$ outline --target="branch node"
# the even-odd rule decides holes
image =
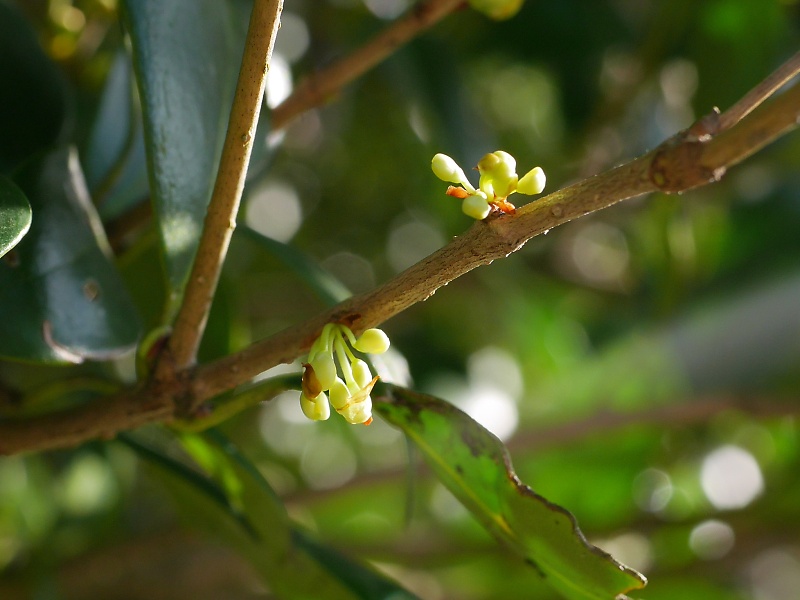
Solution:
[[[704,143],[712,138],[710,134],[704,134],[705,140],[702,141],[689,137],[688,130],[672,138],[663,144],[655,151],[649,167],[649,179],[658,189],[665,193],[672,194],[679,193],[714,182],[719,181],[724,175],[726,171],[725,167],[710,168],[702,162]]]

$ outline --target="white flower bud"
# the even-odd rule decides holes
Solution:
[[[520,179],[517,186],[517,192],[529,195],[534,195],[542,192],[546,183],[546,177],[544,171],[539,167],[535,167]]]
[[[462,201],[462,211],[467,215],[477,220],[481,220],[487,217],[490,213],[491,209],[486,199],[478,195],[470,195]]]
[[[452,158],[442,153],[437,153],[432,160],[431,166],[435,175],[442,180],[448,182],[460,182],[464,177],[464,172]]]
[[[310,364],[319,383],[323,390],[329,390],[336,376],[336,368],[333,357],[331,353],[324,353],[315,357]]]
[[[324,392],[322,392],[317,397],[312,399],[307,397],[305,394],[301,394],[300,399],[301,408],[306,417],[312,420],[327,420],[330,415],[330,409],[327,398]]]
[[[357,359],[351,363],[351,367],[354,379],[359,389],[362,389],[369,385],[373,378],[368,365],[363,360]]]
[[[340,378],[336,377],[334,382],[330,389],[330,404],[338,411],[347,405],[351,397],[350,392],[344,382]]]
[[[431,165],[434,173],[438,178],[446,182],[459,183],[466,189],[470,191],[475,190],[469,182],[462,168],[450,157],[444,154],[438,153],[433,157]]]
[[[380,354],[386,352],[390,345],[390,341],[387,335],[380,329],[372,328],[363,332],[354,345],[355,349],[361,352],[372,354]]]

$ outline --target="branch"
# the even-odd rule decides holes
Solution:
[[[113,436],[116,432],[149,423],[172,420],[179,409],[189,411],[222,392],[237,387],[272,366],[290,362],[306,353],[326,322],[343,322],[357,334],[377,325],[434,294],[437,289],[478,266],[507,256],[522,247],[528,239],[569,221],[628,199],[652,192],[678,193],[720,180],[726,170],[798,125],[800,118],[800,84],[757,108],[735,125],[717,135],[703,132],[708,119],[668,140],[649,153],[630,162],[550,194],[517,210],[514,214],[495,216],[479,222],[446,246],[374,290],[349,299],[334,308],[234,354],[208,364],[181,370],[173,377],[157,379],[151,387],[100,400],[74,410],[22,420],[0,420],[0,455],[69,446],[94,438]]]
[[[289,97],[271,112],[271,126],[273,130],[283,129],[294,119],[308,110],[323,104],[336,94],[340,89],[374,67],[425,29],[432,26],[455,9],[464,4],[464,0],[426,0],[416,5],[405,17],[396,21],[366,44],[348,56],[303,81]]]
[[[247,381],[272,366],[289,362],[306,353],[326,322],[339,322],[348,325],[357,335],[368,328],[377,326],[413,305],[430,297],[442,286],[477,267],[505,257],[519,249],[531,238],[574,219],[611,206],[621,201],[653,192],[679,193],[719,180],[729,168],[796,126],[800,115],[800,84],[767,105],[760,107],[736,126],[715,137],[700,139],[682,133],[668,140],[650,153],[623,165],[562,189],[518,209],[514,214],[497,216],[476,223],[466,232],[436,252],[372,291],[351,298],[315,318],[287,329],[228,357],[198,367],[193,376],[193,393],[196,404]]]
[[[172,376],[173,372],[185,369],[195,363],[197,350],[204,330],[222,266],[234,228],[264,93],[266,77],[283,6],[283,0],[256,0],[251,15],[240,72],[220,161],[217,177],[207,213],[197,253],[183,299],[166,352],[162,354],[156,373],[159,378]]]
[[[719,120],[719,130],[723,131],[732,127],[794,77],[800,70],[800,51],[789,59],[758,85],[751,90],[741,99],[734,104]]]

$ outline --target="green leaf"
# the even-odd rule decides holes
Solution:
[[[413,600],[417,597],[371,569],[354,561],[345,555],[321,543],[299,530],[294,530],[294,537],[295,543],[302,548],[318,562],[344,583],[355,593],[355,597],[364,600]]]
[[[148,198],[148,183],[143,130],[140,111],[135,99],[136,95],[132,65],[128,54],[120,49],[115,57],[108,74],[92,128],[81,158],[88,185],[101,217],[106,221],[117,217]]]
[[[131,40],[134,67],[142,101],[151,192],[164,252],[170,294],[167,317],[177,308],[187,276],[192,264],[217,168],[238,70],[242,42],[235,39],[229,3],[218,0],[125,0],[122,4],[122,15]]]
[[[75,151],[64,147],[20,169],[15,178],[16,182],[29,199],[35,216],[28,234],[0,266],[0,311],[3,315],[0,325],[0,356],[39,362],[80,362],[85,359],[103,360],[115,357],[132,349],[139,337],[139,323],[135,308],[110,257],[110,251],[97,215],[89,199]]]
[[[211,431],[202,436],[183,433],[180,439],[182,447],[202,468],[206,475],[175,456],[175,447],[171,450],[162,443],[141,440],[142,433],[121,435],[122,441],[168,476],[167,487],[180,498],[182,514],[190,519],[195,526],[201,526],[224,539],[250,561],[262,576],[265,582],[279,597],[315,600],[412,600],[416,597],[375,571],[322,544],[299,530],[290,520],[280,499],[254,465],[229,441],[218,431]]]
[[[300,531],[290,522],[281,501],[255,466],[217,431],[213,430],[206,434],[228,456],[241,484],[241,500],[247,515],[262,538],[266,542],[278,532],[281,540],[288,534],[287,546],[267,564],[263,563],[264,549],[259,551],[254,561],[262,560],[262,571],[267,577],[267,582],[286,597],[317,599],[351,598],[365,600],[409,600],[415,598],[395,583],[374,571],[356,563],[333,549],[326,547]]]
[[[0,175],[0,258],[16,246],[29,230],[31,222],[31,207],[23,192],[11,181]]]
[[[442,400],[389,385],[390,397],[376,402],[375,410],[390,422],[404,431],[419,448],[440,480],[493,536],[510,547],[539,571],[550,585],[570,600],[611,600],[629,591],[642,588],[647,582],[642,575],[614,560],[611,556],[588,543],[578,527],[575,517],[565,509],[548,501],[520,482],[513,471],[507,451],[498,439],[464,413]]]
[[[55,64],[45,55],[38,41],[36,33],[22,15],[7,2],[0,2],[0,104],[0,172],[8,173],[33,154],[55,144],[63,133],[67,115],[67,89],[64,79]]]

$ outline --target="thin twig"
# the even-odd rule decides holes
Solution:
[[[342,88],[378,64],[422,31],[430,27],[457,8],[464,4],[464,0],[427,0],[418,4],[404,17],[396,21],[356,51],[325,69],[305,79],[287,99],[271,112],[271,127],[275,130],[284,128],[295,118],[307,111],[328,101]]]
[[[194,363],[223,264],[234,228],[264,93],[266,77],[283,6],[283,0],[256,0],[251,16],[244,53],[217,176],[195,260],[167,350],[162,356],[156,378],[168,377],[175,371],[186,369]]]
[[[205,365],[184,370],[148,389],[133,390],[67,411],[23,420],[0,420],[0,455],[68,446],[149,423],[173,420],[178,409],[191,409],[224,391],[232,389],[276,364],[289,362],[306,353],[326,322],[344,322],[357,333],[381,323],[416,303],[427,299],[440,287],[478,266],[506,256],[520,248],[530,238],[571,220],[631,198],[655,191],[678,193],[719,180],[727,169],[793,128],[800,122],[800,84],[749,114],[736,125],[719,135],[700,140],[684,133],[671,138],[649,153],[628,163],[560,190],[518,209],[515,214],[498,216],[479,222],[449,244],[376,289],[348,300],[328,311],[250,346],[239,352]],[[185,399],[186,406],[178,406]]]
[[[800,51],[785,62],[769,76],[750,91],[719,117],[719,131],[725,131],[737,123],[800,72]]]

